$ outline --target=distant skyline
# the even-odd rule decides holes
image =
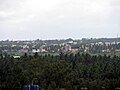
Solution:
[[[13,40],[28,40],[43,39],[41,40],[50,39],[64,39],[71,38],[75,39],[88,38],[113,38],[120,37],[120,0],[0,0],[0,40],[8,40],[6,39]]]

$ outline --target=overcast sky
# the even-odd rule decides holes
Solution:
[[[0,0],[0,40],[11,39],[9,40],[32,39],[38,39],[36,38],[43,39],[56,39],[73,38],[77,39],[82,38],[92,38],[113,37],[117,37],[117,33],[120,37],[120,0]]]

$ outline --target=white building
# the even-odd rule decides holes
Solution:
[[[33,53],[40,52],[40,50],[38,49],[33,49],[32,51]]]

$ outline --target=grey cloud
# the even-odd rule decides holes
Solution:
[[[120,1],[118,0],[50,0],[52,1],[46,0],[0,0],[0,33],[2,33],[0,36],[1,39],[9,39],[7,38],[14,39],[30,39],[41,38],[45,39],[54,38],[63,38],[72,37],[76,38],[87,37],[102,37],[106,36],[107,37],[112,37],[117,35],[115,34],[120,34],[119,32],[120,28],[120,17],[119,19],[120,13]]]

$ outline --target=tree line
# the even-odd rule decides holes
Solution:
[[[120,56],[112,56],[102,55],[104,56],[98,55],[91,55],[87,53],[68,54],[60,53],[60,55],[56,55],[56,56],[48,54],[44,55],[38,55],[38,53],[36,53],[32,56],[26,53],[20,58],[16,58],[16,59],[11,56],[7,55],[0,55],[0,90],[22,90],[23,86],[24,85],[34,83],[32,84],[36,84],[40,86],[40,89],[49,90],[60,90],[60,88],[63,88],[67,90],[81,90],[81,88],[88,88],[88,90],[115,90],[116,87],[120,87]]]

